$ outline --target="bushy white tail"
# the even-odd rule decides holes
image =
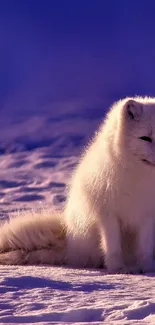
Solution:
[[[31,264],[29,265],[38,264],[42,264],[61,265],[65,264],[66,250],[66,241],[65,226],[64,228],[62,217],[60,213],[51,211],[45,209],[39,212],[31,211],[27,212],[23,212],[22,215],[11,218],[11,219],[3,224],[0,228],[0,264],[16,265],[19,264]]]

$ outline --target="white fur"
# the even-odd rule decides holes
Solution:
[[[98,133],[82,158],[74,174],[72,179],[68,201],[65,212],[65,222],[67,227],[68,253],[68,261],[76,265],[84,266],[90,263],[95,266],[99,266],[102,258],[105,262],[106,266],[109,272],[151,271],[154,270],[153,259],[153,245],[155,214],[155,98],[134,98],[120,101],[114,105],[107,116],[106,122],[102,124]],[[150,143],[139,138],[143,136],[149,136],[154,140]],[[133,121],[131,117],[133,113],[135,117]]]
[[[78,267],[93,267],[106,266],[109,272],[146,272],[155,270],[153,262],[155,218],[155,98],[145,98],[137,97],[118,101],[110,110],[105,121],[81,158],[72,178],[66,206],[61,217],[54,214],[48,216],[44,213],[38,216],[30,214],[12,220],[1,227],[0,246],[0,264],[27,264],[42,263],[74,265]],[[152,142],[145,141],[144,136],[152,138]]]
[[[65,263],[66,253],[65,255],[66,243],[66,239],[65,230],[61,216],[58,212],[49,211],[45,209],[41,211],[35,212],[36,211],[23,212],[22,216],[17,215],[16,217],[12,218],[1,226],[0,245],[0,264],[52,264],[61,265]]]

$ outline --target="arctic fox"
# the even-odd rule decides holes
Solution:
[[[155,266],[153,258],[155,253],[155,138],[155,98],[140,97],[122,99],[113,105],[92,141],[88,146],[81,158],[72,176],[68,197],[64,210],[60,213],[41,212],[39,215],[33,212],[12,219],[0,227],[0,264],[34,264],[43,263],[55,265],[67,265],[79,267],[105,267],[109,273],[123,272],[150,272],[155,271]]]

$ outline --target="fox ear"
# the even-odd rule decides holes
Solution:
[[[142,104],[136,101],[137,100],[130,99],[128,100],[127,101],[125,105],[125,109],[128,119],[135,121],[140,121],[143,111],[143,109]]]

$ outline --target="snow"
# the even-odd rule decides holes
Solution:
[[[11,266],[6,268],[1,266],[0,269],[1,278],[0,293],[0,323],[19,324],[31,323],[36,324],[40,323],[43,324],[100,324],[104,321],[104,324],[139,324],[140,321],[143,324],[154,324],[155,320],[155,305],[153,284],[154,280],[153,276],[131,275],[106,275],[102,270],[71,269],[63,267],[34,266],[20,267],[15,267]]]

